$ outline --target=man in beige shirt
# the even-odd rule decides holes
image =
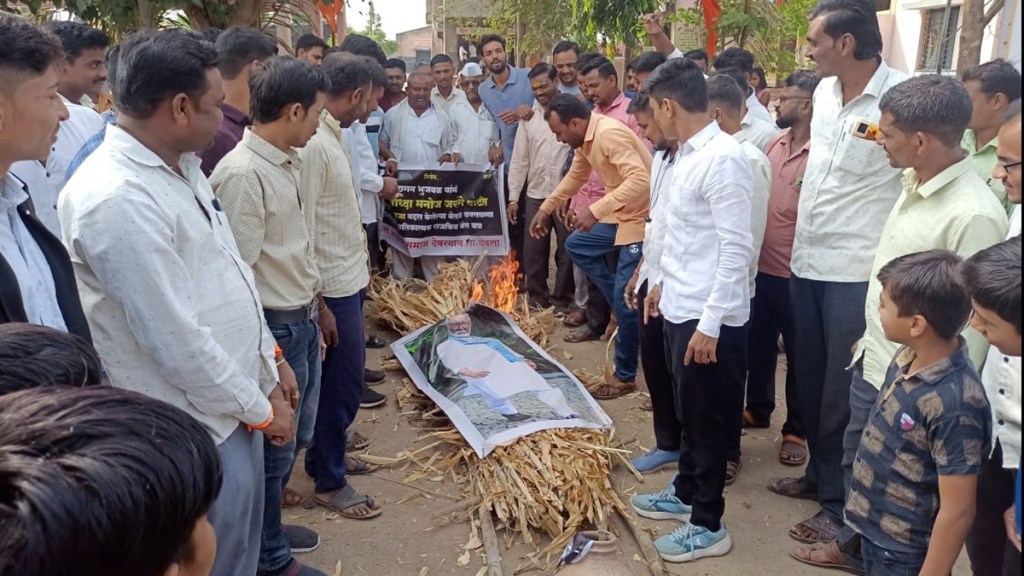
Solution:
[[[347,464],[367,466],[346,457],[346,433],[358,410],[362,396],[365,365],[365,344],[363,306],[369,278],[366,236],[361,224],[360,191],[355,188],[350,157],[341,140],[341,131],[366,114],[367,107],[372,105],[372,64],[368,59],[346,54],[329,54],[321,67],[331,84],[316,133],[300,154],[302,165],[300,185],[306,221],[323,284],[320,311],[320,323],[327,344],[313,445],[306,455],[306,471],[315,479],[315,498],[318,503],[347,518],[366,519],[378,516],[383,512],[370,496],[359,493],[346,481]]]
[[[544,119],[544,113],[552,98],[559,93],[558,75],[554,66],[540,62],[528,74],[536,99],[533,116],[528,120],[521,121],[515,139],[508,177],[509,205],[507,213],[513,225],[518,218],[522,188],[526,187],[525,210],[525,221],[530,222],[561,179],[561,172],[569,152],[569,146],[558,141]],[[561,219],[556,218],[554,224],[557,240],[555,255],[556,269],[554,292],[548,286],[551,244],[549,234],[539,239],[525,237],[523,258],[530,304],[544,308],[553,305],[566,310],[574,295],[573,265],[565,249],[565,242],[569,233]]]
[[[209,179],[225,213],[243,261],[252,268],[267,324],[286,360],[296,374],[298,398],[292,398],[297,426],[296,440],[280,447],[264,442],[265,504],[259,566],[259,574],[278,574],[292,569],[296,564],[291,552],[309,551],[318,546],[320,536],[305,527],[282,525],[282,501],[296,455],[311,442],[320,388],[320,356],[321,336],[317,321],[318,295],[321,285],[312,246],[306,230],[299,191],[299,158],[295,148],[304,146],[316,130],[328,83],[320,69],[292,57],[274,57],[253,73],[251,107],[254,125],[245,129],[240,144],[220,160]],[[301,566],[298,573],[312,576],[323,573]]]
[[[638,362],[639,331],[636,312],[625,305],[624,290],[641,258],[641,249],[650,200],[649,192],[652,157],[646,146],[628,126],[615,119],[591,113],[582,102],[567,94],[558,94],[551,102],[544,115],[559,141],[577,149],[571,169],[540,208],[530,224],[530,234],[537,240],[549,233],[551,215],[564,205],[588,181],[592,171],[597,173],[606,186],[605,196],[587,208],[569,215],[569,225],[575,232],[566,240],[566,247],[574,263],[584,270],[612,305],[619,325],[615,357],[615,373],[606,384],[592,391],[597,399],[612,399],[635,390],[635,380]],[[610,269],[605,256],[618,251],[619,259],[617,269]]]

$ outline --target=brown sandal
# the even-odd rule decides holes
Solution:
[[[787,477],[772,481],[766,486],[770,491],[777,494],[791,498],[811,500],[817,501],[818,497],[817,490],[811,487],[807,482],[805,477],[796,478],[792,477]]]
[[[799,437],[792,435],[784,435],[782,441],[779,452],[779,459],[782,464],[790,466],[799,466],[804,464],[807,459],[807,445],[805,440]]]
[[[727,461],[727,466],[725,478],[725,486],[731,486],[737,479],[739,474],[742,469],[742,461]]]
[[[830,518],[824,510],[820,510],[817,514],[810,518],[796,524],[790,528],[789,534],[792,538],[805,544],[826,543],[837,538],[840,526]]]
[[[837,541],[834,540],[826,543],[817,543],[805,546],[800,546],[789,553],[791,557],[802,563],[822,568],[840,570],[861,576],[865,572],[849,564],[839,548]]]
[[[361,459],[353,457],[346,457],[346,475],[362,475],[369,474],[378,470],[381,466],[370,464]]]
[[[595,399],[602,400],[609,400],[617,398],[636,391],[637,389],[635,382],[624,382],[616,378],[612,377],[612,381],[607,383],[598,384],[587,389]]]
[[[306,499],[301,494],[290,488],[285,488],[282,494],[282,508],[293,508],[302,505]]]

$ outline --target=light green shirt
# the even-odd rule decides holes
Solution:
[[[1007,194],[1001,181],[992,175],[997,162],[997,145],[998,139],[993,139],[979,149],[974,130],[968,129],[964,134],[961,145],[968,153],[974,170],[990,188],[1008,215],[1013,213],[1015,205],[1009,201]]]
[[[974,172],[971,159],[965,158],[922,185],[914,169],[905,170],[903,181],[903,191],[886,222],[874,260],[865,308],[867,329],[858,346],[854,361],[863,360],[863,377],[879,390],[884,382],[886,372],[899,346],[885,339],[878,310],[882,286],[876,277],[883,266],[899,256],[935,249],[951,250],[964,258],[1004,240],[1009,225],[1004,209],[987,189],[985,182]],[[969,327],[964,333],[975,368],[980,370],[988,350],[987,341],[979,334]]]

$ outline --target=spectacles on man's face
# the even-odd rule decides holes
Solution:
[[[1002,167],[1004,171],[1008,172],[1014,168],[1020,167],[1023,161],[1008,162],[998,161]]]
[[[811,97],[803,96],[794,96],[780,95],[778,98],[779,102],[781,103],[792,100],[811,100]]]

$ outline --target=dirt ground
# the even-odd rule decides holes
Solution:
[[[370,475],[351,478],[354,487],[373,496],[385,509],[383,516],[365,522],[340,518],[320,507],[285,509],[284,522],[306,525],[322,534],[320,549],[296,558],[329,574],[422,576],[448,574],[476,576],[483,565],[482,550],[470,553],[467,565],[462,547],[470,538],[469,523],[452,524],[437,514],[461,502],[460,485],[422,480],[409,485],[403,482],[415,469],[383,469]],[[733,540],[733,550],[724,557],[668,567],[674,574],[699,575],[836,575],[840,572],[818,569],[798,563],[787,555],[798,544],[786,534],[789,526],[816,513],[816,503],[779,497],[764,488],[771,478],[800,472],[778,462],[777,454],[781,425],[785,410],[782,396],[770,429],[750,431],[742,440],[744,466],[737,483],[727,489],[725,520]],[[389,372],[387,381],[375,388],[390,397],[386,408],[360,411],[354,428],[374,441],[367,453],[392,457],[412,444],[418,433],[399,412],[394,392],[400,387],[403,373]],[[653,444],[650,412],[640,411],[641,393],[601,404],[615,422],[617,438],[628,441],[633,454],[646,452]],[[551,338],[550,352],[570,368],[600,373],[606,342],[567,344],[562,340],[563,328]],[[656,472],[640,482],[620,465],[614,471],[614,484],[622,496],[661,490],[671,479],[671,471]],[[637,576],[650,574],[630,533],[620,534],[622,556]],[[511,576],[531,548],[520,543],[503,551],[504,575]],[[642,521],[653,539],[676,528],[675,522]],[[312,483],[297,466],[291,485],[305,495],[312,496]],[[389,351],[369,351],[368,366],[379,367],[379,359]],[[970,574],[963,556],[953,576]],[[390,341],[399,335],[378,326],[380,334]],[[784,378],[785,362],[780,362],[779,377]],[[565,350],[574,357],[566,361]]]

